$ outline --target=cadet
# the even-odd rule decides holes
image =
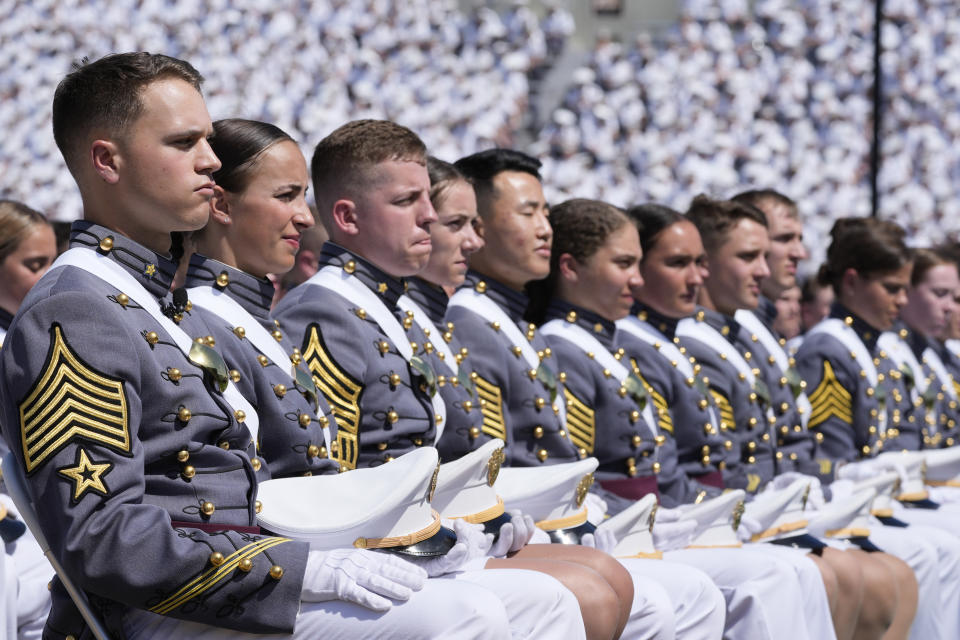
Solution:
[[[329,633],[363,637],[405,636],[435,637],[456,630],[483,637],[503,637],[508,631],[500,600],[472,584],[426,584],[424,570],[391,556],[353,549],[344,554],[309,551],[308,543],[261,535],[256,525],[254,451],[250,433],[257,423],[255,410],[237,391],[218,352],[192,338],[210,335],[207,326],[187,310],[185,297],[168,293],[176,266],[168,257],[172,232],[197,230],[207,222],[213,189],[212,173],[221,166],[206,140],[213,129],[199,90],[201,77],[189,64],[166,56],[138,53],[113,55],[76,68],[56,89],[53,112],[55,138],[83,196],[85,220],[74,224],[71,248],[24,299],[0,358],[0,394],[5,438],[27,472],[43,529],[59,561],[117,637],[231,637],[238,631],[316,637]],[[59,580],[52,587],[53,606],[44,634],[52,638],[81,637],[86,627]],[[45,401],[54,393],[69,394],[69,403]],[[197,473],[184,474],[184,451]],[[355,602],[364,602],[382,613],[375,614]],[[233,444],[228,450],[217,445],[225,439]],[[436,610],[436,598],[450,599]]]
[[[0,200],[0,347],[13,318],[26,294],[51,265],[57,254],[55,237],[52,226],[42,214],[19,202],[11,200]]]
[[[320,141],[314,151],[311,170],[320,217],[332,240],[323,246],[319,272],[284,297],[274,311],[279,330],[295,336],[316,383],[333,408],[339,426],[337,447],[340,464],[346,468],[379,466],[420,446],[431,446],[446,424],[447,406],[437,392],[438,376],[427,354],[435,349],[429,337],[397,305],[406,287],[404,279],[423,269],[431,252],[429,226],[438,220],[430,201],[425,146],[411,130],[388,121],[361,120],[345,124]],[[542,573],[518,570],[463,571],[464,566],[442,566],[436,573],[457,573],[457,579],[484,584],[504,600],[515,636],[529,637],[569,633],[583,626],[574,598],[559,582]],[[466,568],[483,570],[488,558],[477,557]],[[620,604],[611,596],[611,610],[616,611]]]
[[[880,333],[892,326],[905,303],[912,267],[911,255],[903,241],[903,230],[892,223],[865,218],[845,218],[834,223],[826,261],[819,274],[822,283],[832,285],[837,297],[830,316],[808,332],[796,356],[797,368],[806,385],[812,408],[808,428],[823,435],[822,450],[835,467],[842,462],[870,460],[902,424],[901,409],[906,401],[902,377],[884,375],[897,369],[876,345]],[[954,637],[958,594],[956,538],[937,529],[912,525],[907,529],[886,526],[871,527],[871,538],[879,547],[905,561],[915,571],[919,588],[918,609],[911,633],[912,637]],[[860,467],[852,466],[845,472],[868,477],[874,473],[869,463]]]
[[[526,283],[545,277],[549,273],[551,232],[536,159],[512,150],[487,150],[462,159],[454,164],[473,181],[478,203],[478,230],[486,245],[470,258],[471,269],[462,285],[450,300],[446,320],[453,323],[461,342],[467,348],[474,373],[483,417],[482,427],[474,439],[503,438],[507,444],[507,463],[516,466],[541,466],[580,459],[580,453],[565,429],[563,385],[552,350],[534,326],[522,320],[529,299],[522,291]],[[635,582],[645,578],[662,584],[673,601],[678,635],[711,633],[717,608],[722,607],[719,593],[706,575],[695,569],[672,563],[623,559]],[[475,446],[468,435],[457,437],[448,447],[465,451]],[[598,500],[589,508],[603,510]],[[622,506],[629,503],[612,495]],[[592,492],[587,501],[597,500]]]

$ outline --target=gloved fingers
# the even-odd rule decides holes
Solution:
[[[580,543],[583,546],[591,548],[597,548],[597,543],[595,535],[592,533],[588,533],[581,536]]]
[[[358,585],[354,585],[342,594],[344,600],[351,601],[373,611],[380,612],[388,611],[392,607],[393,603],[388,599]]]
[[[411,597],[413,590],[395,579],[380,573],[364,570],[356,578],[356,582],[357,586],[380,596],[401,601],[406,601]]]
[[[421,567],[393,554],[383,553],[377,556],[384,561],[380,563],[375,572],[395,582],[415,591],[421,590],[427,578],[427,572]]]
[[[490,555],[496,557],[505,556],[513,547],[515,536],[515,529],[512,522],[509,522],[500,527],[499,536],[497,540],[490,549]]]
[[[601,530],[598,530],[599,539],[601,544],[600,547],[604,552],[611,553],[616,546],[617,542],[616,536],[612,531],[605,529]]]

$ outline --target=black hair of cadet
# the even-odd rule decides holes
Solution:
[[[836,220],[830,233],[831,243],[827,251],[826,261],[820,268],[817,277],[821,284],[831,284],[835,292],[839,296],[842,279],[848,269],[854,269],[862,277],[885,274],[898,270],[913,261],[912,253],[905,243],[905,230],[894,222],[863,217],[849,217]]]
[[[638,229],[644,259],[654,248],[661,232],[679,222],[685,221],[690,222],[684,215],[669,207],[653,203],[647,203],[631,207],[625,214],[631,219]]]
[[[493,183],[494,178],[501,173],[508,171],[526,173],[541,181],[540,169],[542,164],[538,159],[517,150],[495,148],[482,151],[457,160],[454,164],[456,168],[472,181],[478,201],[479,212],[481,216],[485,214],[489,205],[496,198]]]

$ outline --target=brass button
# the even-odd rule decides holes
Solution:
[[[362,320],[366,319],[367,314],[366,310],[362,308],[357,308],[354,312],[357,317]]]
[[[145,334],[145,339],[151,346],[156,345],[159,341],[159,337],[156,331],[150,331]]]
[[[237,369],[231,369],[228,374],[231,381],[237,384],[241,379],[241,375]]]
[[[325,416],[318,416],[317,420],[321,427],[327,427],[329,423],[329,419]]]
[[[542,462],[544,462],[548,457],[548,453],[546,449],[540,449],[538,450],[536,455],[538,459]]]
[[[577,319],[577,315],[576,311],[570,311],[566,316],[566,318],[567,322],[574,323]]]
[[[248,558],[244,558],[239,561],[238,565],[238,569],[243,572],[250,572],[253,567],[253,562]]]
[[[344,264],[343,269],[346,273],[351,274],[355,273],[356,267],[356,262],[351,259]]]
[[[298,421],[301,427],[308,427],[312,420],[311,415],[304,413],[299,415]]]
[[[655,474],[659,474],[661,470],[661,464],[658,462],[654,462],[652,466],[653,471]]]
[[[483,281],[479,281],[475,286],[475,291],[482,294],[486,291],[487,287],[486,283]]]
[[[259,514],[262,510],[262,503],[260,500],[256,500],[254,505],[255,509],[255,513]]]
[[[112,236],[106,236],[100,240],[98,245],[101,250],[105,252],[109,252],[114,246],[114,241]]]
[[[225,560],[225,558],[221,552],[215,551],[209,557],[209,561],[214,567],[219,566],[223,564]]]
[[[731,440],[725,440],[724,442],[724,446],[727,451],[732,450],[733,444]]]
[[[462,408],[467,412],[471,411],[473,407],[473,405],[472,401],[468,400],[461,402],[461,404]]]
[[[115,298],[117,303],[124,307],[128,305],[130,300],[128,295],[123,293],[119,293]]]
[[[181,407],[178,412],[177,416],[180,421],[184,423],[188,422],[192,418],[192,413],[186,407]]]
[[[281,332],[279,330],[275,330],[270,334],[273,336],[276,341],[281,342],[283,337]]]
[[[182,473],[182,477],[185,479],[190,479],[194,477],[196,473],[195,469],[192,465],[188,465],[183,468]]]
[[[546,402],[545,398],[540,397],[536,397],[534,401],[534,404],[537,410],[541,409],[545,406]]]
[[[536,426],[533,431],[534,438],[538,439],[542,438],[544,434],[544,430],[542,426]]]
[[[278,565],[274,565],[270,567],[269,573],[271,578],[278,580],[282,578],[284,571],[282,567]]]
[[[635,423],[639,420],[640,416],[640,412],[636,410],[634,410],[630,412],[629,418],[631,423]]]
[[[657,447],[658,446],[662,446],[666,441],[666,437],[662,435],[657,435],[654,440]]]
[[[190,456],[189,451],[184,449],[178,452],[177,457],[178,461],[182,463],[188,461]]]
[[[265,356],[261,354],[257,356],[258,363],[259,362],[260,363],[262,367],[267,367],[269,363],[269,359]]]
[[[179,369],[174,367],[169,367],[167,371],[168,378],[174,383],[179,382],[182,378],[182,374]]]
[[[222,271],[216,278],[216,285],[222,288],[225,287],[229,284],[229,276],[226,271]]]
[[[242,339],[245,337],[245,330],[242,326],[238,326],[233,329],[234,334],[239,338]]]
[[[246,413],[242,410],[239,409],[234,411],[234,416],[238,422],[244,422],[246,418]]]
[[[396,373],[392,373],[389,377],[389,381],[391,386],[396,387],[401,384],[401,376]]]
[[[388,412],[387,417],[388,422],[392,424],[397,422],[399,420],[399,416],[397,412],[392,410]]]
[[[378,348],[381,353],[384,354],[388,352],[390,348],[389,344],[385,341],[380,341],[378,344]]]
[[[285,396],[287,389],[285,385],[281,383],[277,383],[273,388],[273,390],[276,396],[281,399]]]
[[[251,459],[251,464],[254,471],[258,471],[262,468],[262,464],[259,458],[255,457]]]
[[[469,431],[469,435],[471,439],[476,439],[480,434],[480,429],[477,427],[470,427]]]
[[[230,444],[228,441],[224,440],[225,441],[221,441],[218,445],[221,449],[228,450],[230,449]]]
[[[642,439],[640,435],[636,434],[632,436],[631,441],[633,447],[638,447],[642,444]]]
[[[215,506],[212,502],[204,501],[201,506],[201,510],[204,515],[210,517],[215,511]]]
[[[578,448],[578,453],[580,458],[583,459],[587,457],[587,453],[586,449],[581,447],[582,448]]]
[[[309,445],[307,451],[308,457],[315,458],[319,456],[320,448],[316,445]]]

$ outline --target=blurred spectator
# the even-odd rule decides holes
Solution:
[[[817,280],[817,276],[812,276],[805,281],[801,287],[800,306],[801,328],[804,333],[830,314],[830,309],[835,297],[832,287],[828,285],[821,285]]]
[[[783,292],[774,303],[777,310],[777,315],[774,321],[774,328],[783,338],[788,340],[795,337],[801,333],[800,302],[801,292],[799,287],[791,287]]]

